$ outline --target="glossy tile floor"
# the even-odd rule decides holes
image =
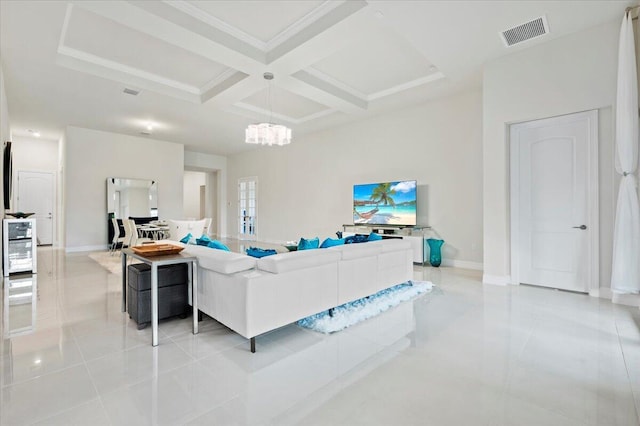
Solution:
[[[327,337],[292,325],[257,338],[257,353],[250,354],[247,341],[209,318],[202,322],[199,336],[190,334],[190,319],[162,321],[160,325],[160,346],[152,348],[150,328],[140,331],[121,310],[121,281],[84,254],[65,255],[57,249],[40,249],[35,303],[30,297],[31,282],[5,283],[2,322],[0,424],[5,425],[37,424],[58,425],[428,425],[637,425],[640,405],[640,310],[581,295],[524,286],[512,287],[482,286],[479,272],[443,268],[415,267],[415,279],[432,281],[438,286],[434,293],[413,300],[368,321]]]

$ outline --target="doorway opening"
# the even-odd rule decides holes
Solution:
[[[184,175],[183,200],[183,219],[191,220],[212,219],[206,222],[207,226],[203,233],[213,237],[219,236],[218,227],[218,222],[216,213],[218,208],[218,177],[216,171],[189,170],[185,169]]]

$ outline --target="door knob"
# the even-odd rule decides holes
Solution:
[[[579,226],[574,226],[573,228],[577,229],[586,230],[587,228],[587,226],[586,225],[583,225]]]

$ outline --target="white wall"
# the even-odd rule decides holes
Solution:
[[[13,157],[13,167],[14,171],[22,170],[31,171],[57,172],[59,160],[58,156],[59,154],[58,141],[31,137],[14,136],[13,141],[12,150],[14,154]]]
[[[206,185],[206,175],[204,172],[186,171],[184,172],[183,207],[183,218],[202,219],[200,216],[200,186]]]
[[[2,68],[0,67],[0,139],[1,145],[4,149],[4,143],[11,140],[8,104],[5,88]],[[2,180],[3,172],[3,161],[0,161],[0,203],[4,204],[4,188]],[[0,229],[0,238],[3,232]]]
[[[183,145],[174,143],[80,128],[69,126],[66,131],[65,140],[65,171],[64,175],[66,251],[94,250],[107,245],[107,229],[106,178],[111,177],[119,177],[155,180],[158,184],[158,205],[160,218],[173,218],[182,216],[184,155]]]
[[[4,147],[4,143],[10,140],[10,128],[8,104],[5,89],[2,67],[0,65],[0,142],[0,146]],[[0,161],[0,202],[4,211],[4,191],[2,179],[3,173],[3,161]],[[2,238],[2,229],[0,229],[0,238]],[[0,272],[2,269],[2,265],[0,265]]]
[[[510,282],[509,170],[508,124],[594,109],[599,109],[600,242],[600,287],[608,287],[610,282],[611,262],[611,245],[616,185],[613,169],[613,109],[616,93],[617,46],[619,22],[607,24],[545,43],[517,53],[497,59],[487,64],[484,71],[483,142],[484,262],[484,282],[500,284]]]
[[[212,217],[212,222],[208,232],[210,236],[219,235],[218,230],[218,226],[219,220],[218,220],[220,209],[225,209],[225,203],[219,203],[218,196],[219,192],[218,175],[222,172],[218,171],[204,173],[206,182],[205,185],[207,189],[206,209],[205,210],[206,217]]]
[[[324,238],[332,236],[346,224],[352,223],[352,192],[354,184],[407,179],[418,179],[418,223],[431,225],[445,241],[444,258],[472,262],[479,268],[482,257],[482,94],[478,91],[473,91],[344,126],[308,135],[294,135],[291,145],[283,147],[266,147],[229,157],[228,170],[228,232],[230,236],[237,236],[237,179],[243,177],[258,176],[257,238],[262,241],[278,241],[295,240],[302,236]]]
[[[10,125],[8,103],[5,88],[2,68],[0,66],[0,136],[2,144],[7,141],[11,140],[10,129]],[[2,185],[0,185],[0,195],[2,195]],[[0,165],[0,173],[2,170],[2,165]]]
[[[29,137],[14,136],[12,147],[13,159],[13,182],[12,209],[15,211],[22,210],[18,204],[17,198],[19,190],[18,174],[20,171],[51,172],[54,176],[54,192],[53,196],[54,208],[53,215],[54,219],[53,226],[53,245],[58,245],[59,233],[57,228],[59,211],[58,208],[58,180],[59,152],[58,141]]]

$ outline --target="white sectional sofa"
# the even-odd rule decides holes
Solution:
[[[375,293],[381,290],[411,280],[413,275],[412,250],[409,242],[397,239],[385,240],[320,249],[297,251],[269,256],[258,259],[242,254],[223,251],[195,245],[187,245],[183,253],[198,256],[198,309],[251,341],[251,351],[255,353],[255,337],[303,318]]]

